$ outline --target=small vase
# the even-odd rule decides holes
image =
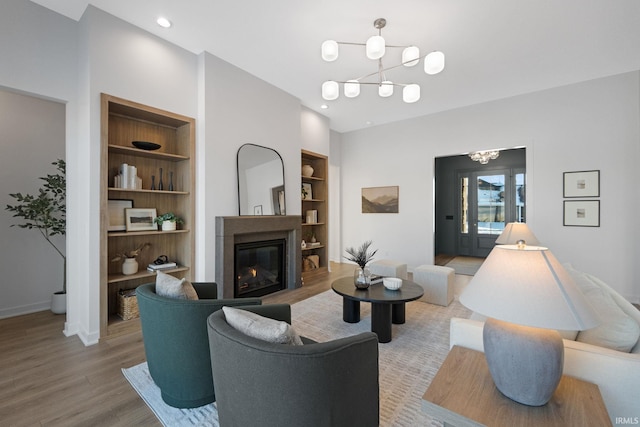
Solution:
[[[156,190],[155,179],[155,175],[152,175],[151,178],[152,182],[151,187],[150,189],[152,190]]]
[[[310,165],[303,165],[301,169],[302,175],[305,177],[311,177],[313,174],[314,170],[312,166]]]
[[[168,190],[170,191],[174,191],[173,178],[173,171],[170,171],[169,174],[170,177]]]
[[[163,169],[161,168],[159,168],[159,177],[158,190],[164,190],[163,179]]]
[[[138,263],[136,259],[134,258],[125,258],[124,262],[122,266],[122,274],[125,275],[130,275],[134,274],[138,272]]]
[[[368,268],[366,266],[363,268],[357,267],[354,271],[354,284],[356,288],[361,289],[366,289],[370,286],[371,282],[371,274]]]
[[[162,227],[162,231],[175,231],[176,229],[176,222],[174,221],[163,221],[161,227]]]

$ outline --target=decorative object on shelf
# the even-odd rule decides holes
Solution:
[[[169,184],[168,190],[170,191],[174,191],[173,178],[173,171],[170,171],[169,174],[169,179],[170,177]]]
[[[303,256],[302,271],[305,272],[314,270],[318,269],[320,264],[319,259],[319,255],[309,255],[307,256]]]
[[[172,212],[169,212],[154,218],[154,222],[162,227],[162,231],[172,231],[176,230],[176,224],[183,224],[184,222],[182,218],[178,217]]]
[[[370,37],[366,43],[338,42],[331,40],[327,40],[321,45],[322,57],[327,62],[335,61],[339,54],[338,44],[365,46],[367,58],[377,62],[377,71],[368,74],[361,77],[344,81],[325,81],[322,86],[322,97],[326,100],[336,100],[339,95],[339,83],[344,84],[344,95],[348,98],[353,98],[359,96],[361,84],[378,86],[379,97],[388,97],[392,95],[394,86],[403,87],[403,102],[408,103],[414,103],[420,99],[420,86],[415,83],[408,84],[394,83],[387,78],[386,72],[399,66],[412,67],[418,64],[420,59],[424,58],[424,72],[429,75],[439,74],[445,67],[445,58],[443,52],[435,51],[421,57],[419,48],[415,46],[404,46],[386,45],[385,39],[380,35],[387,22],[384,18],[379,18],[374,21],[374,26],[378,31],[378,35]],[[382,63],[382,58],[385,54],[387,48],[404,48],[402,55],[402,60],[400,64],[385,68]],[[375,77],[375,81],[364,81],[370,77]]]
[[[263,216],[262,205],[257,205],[255,206],[254,207],[254,215],[259,216]]]
[[[155,179],[155,175],[152,175],[151,177],[152,181],[151,188],[149,189],[153,190],[156,190]]]
[[[315,210],[307,210],[306,213],[306,223],[309,224],[314,224],[318,223],[318,211],[314,209]]]
[[[162,147],[161,146],[161,145],[156,143],[144,141],[132,141],[132,145],[137,148],[144,150],[150,151],[157,150]]]
[[[51,164],[56,166],[58,173],[39,178],[45,182],[38,192],[37,196],[19,193],[8,194],[19,203],[15,205],[7,205],[5,209],[13,213],[13,217],[20,218],[25,222],[18,224],[12,224],[11,227],[16,226],[28,229],[36,229],[61,257],[63,261],[63,276],[62,291],[55,292],[52,296],[51,311],[56,314],[66,313],[66,256],[56,245],[51,238],[57,235],[65,236],[66,232],[66,164],[64,160],[59,159]]]
[[[499,156],[499,150],[488,150],[484,151],[480,151],[469,153],[469,158],[474,161],[478,161],[481,164],[487,164],[491,160],[496,160]]]
[[[386,289],[393,290],[397,290],[401,288],[403,282],[402,279],[393,277],[383,277],[382,279],[383,285]]]
[[[317,243],[317,241],[316,236],[314,232],[312,232],[311,235],[310,242],[313,243]]]
[[[366,241],[358,248],[349,247],[344,250],[350,255],[344,257],[344,258],[357,264],[358,266],[354,271],[354,285],[359,289],[367,289],[371,283],[371,274],[367,266],[367,265],[373,258],[377,252],[377,249],[370,252],[368,251],[373,241]]]
[[[568,198],[593,197],[600,197],[600,170],[592,170],[590,171],[563,172],[563,197]]]
[[[137,169],[135,166],[124,163],[120,165],[120,173],[114,176],[114,188],[131,189],[142,189],[142,179],[137,176]]]
[[[136,294],[136,289],[127,289],[118,291],[118,309],[117,314],[124,320],[128,320],[139,317],[139,311]]]
[[[137,273],[139,266],[136,257],[146,248],[152,246],[149,242],[139,244],[135,249],[130,251],[121,253],[117,253],[115,257],[110,260],[113,262],[123,260],[122,269],[122,275],[131,275]]]
[[[301,249],[306,249],[307,245],[307,244],[305,240],[302,240],[301,243]]]
[[[163,168],[159,168],[159,175],[158,190],[164,190],[163,179]]]
[[[386,187],[378,187],[362,188],[361,200],[362,202],[362,213],[399,213],[399,186],[388,186]]]
[[[308,164],[306,164],[302,166],[301,171],[303,177],[312,177],[314,172],[314,168],[310,165]]]
[[[301,192],[301,196],[302,200],[312,200],[313,198],[312,188],[312,184],[308,183],[302,183]]]
[[[108,199],[108,231],[126,231],[125,210],[129,208],[133,208],[133,200]]]
[[[565,200],[563,208],[564,217],[563,226],[600,227],[600,200]]]
[[[126,230],[127,232],[134,231],[147,231],[158,230],[154,223],[154,219],[157,215],[155,208],[127,208],[125,211],[125,218]]]
[[[564,346],[558,330],[586,330],[598,325],[600,320],[570,275],[546,247],[515,245],[497,245],[490,253],[461,295],[460,302],[468,308],[490,318],[484,323],[483,338],[485,354],[491,375],[497,388],[506,396],[515,401],[530,406],[541,406],[548,402],[556,389],[562,375],[564,355]]]

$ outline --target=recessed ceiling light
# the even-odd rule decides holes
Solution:
[[[322,109],[327,109],[329,108],[327,104],[323,104],[319,107]]]
[[[156,22],[157,22],[158,25],[164,28],[170,28],[172,25],[171,21],[164,17],[159,17]]]

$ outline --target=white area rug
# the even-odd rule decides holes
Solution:
[[[485,258],[469,257],[456,257],[445,265],[448,267],[454,268],[456,274],[463,275],[473,276],[478,270],[482,264]]]
[[[391,343],[379,344],[380,426],[442,426],[440,422],[432,419],[421,410],[421,398],[448,353],[449,333],[449,318],[454,317],[468,318],[471,313],[456,300],[446,308],[417,301],[406,304],[406,324],[392,326],[393,337]],[[326,341],[370,330],[370,304],[361,303],[361,321],[356,324],[342,322],[342,298],[330,290],[292,305],[292,323],[298,333],[318,341]],[[216,409],[213,404],[189,410],[181,410],[170,407],[161,400],[160,392],[151,379],[145,363],[123,370],[124,375],[165,426],[218,426]]]

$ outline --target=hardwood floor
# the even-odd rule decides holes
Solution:
[[[44,311],[37,313],[0,320],[0,426],[161,426],[155,416],[129,384],[122,374],[121,369],[133,366],[145,360],[141,331],[104,340],[93,346],[85,347],[77,337],[65,337],[62,333],[66,316]],[[334,279],[352,274],[354,266],[349,264],[332,264],[332,271],[329,276],[291,291],[287,290],[263,297],[264,304],[281,303],[292,304],[327,290]]]

